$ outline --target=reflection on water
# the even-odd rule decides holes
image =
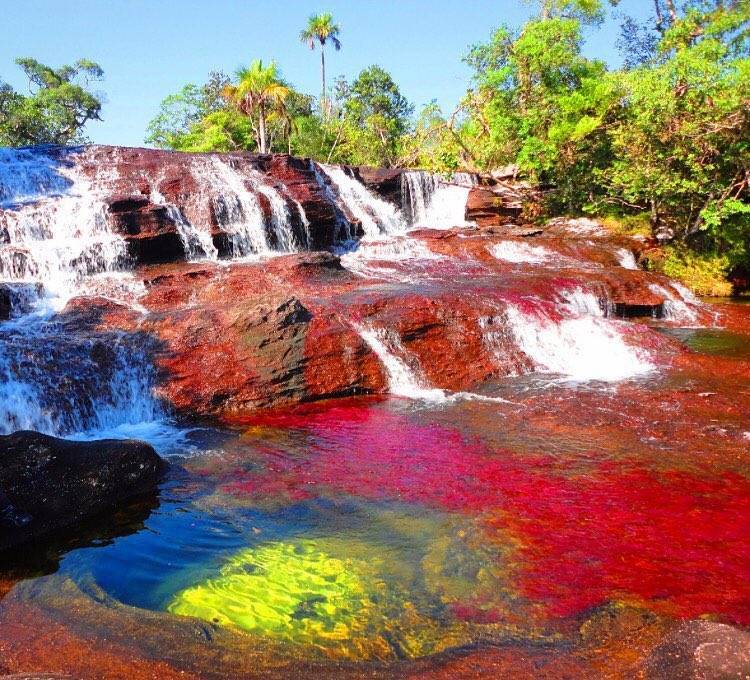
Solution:
[[[750,343],[748,336],[718,328],[699,328],[695,329],[681,328],[662,328],[662,332],[676,338],[695,351],[708,354],[743,359],[750,359]]]
[[[750,489],[740,417],[718,426],[724,403],[699,391],[696,375],[676,373],[667,379],[563,387],[538,376],[507,380],[493,391],[516,403],[461,401],[433,404],[397,399],[353,399],[268,413],[235,421],[230,428],[195,430],[177,438],[171,458],[175,462],[156,502],[120,516],[113,531],[102,527],[86,541],[57,546],[48,569],[37,556],[15,570],[13,579],[55,570],[82,585],[94,584],[115,601],[179,621],[199,620],[210,637],[223,630],[280,647],[290,657],[324,663],[413,660],[477,644],[560,645],[585,616],[603,606],[639,607],[666,617],[693,618],[708,616],[732,624],[750,625],[746,585],[750,579]],[[747,350],[727,331],[678,331],[681,341],[704,352],[745,359]],[[672,405],[675,393],[693,401]]]

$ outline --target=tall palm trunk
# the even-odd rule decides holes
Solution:
[[[267,141],[265,109],[262,103],[259,107],[259,149],[260,153],[265,154],[267,151]]]
[[[322,81],[321,104],[321,109],[324,116],[325,117],[328,111],[327,100],[326,82],[325,67],[325,59],[324,46],[325,45],[321,44],[321,77]]]

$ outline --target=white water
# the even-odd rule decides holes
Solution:
[[[42,284],[49,307],[60,310],[78,292],[85,278],[95,274],[118,272],[126,263],[127,248],[124,239],[111,231],[107,218],[102,192],[88,180],[66,156],[60,161],[43,151],[0,149],[0,209],[2,213],[0,248],[0,280]]]
[[[0,279],[11,284],[14,305],[12,321],[0,324],[0,434],[26,428],[59,435],[131,425],[164,417],[152,393],[155,371],[147,359],[143,339],[116,332],[82,331],[55,316],[74,295],[94,295],[110,298],[138,309],[138,298],[144,291],[143,284],[121,269],[127,264],[125,239],[111,231],[105,208],[106,188],[117,176],[99,174],[95,185],[76,166],[77,149],[55,157],[52,151],[0,149],[0,231],[4,231],[0,248]]]
[[[581,316],[602,317],[606,316],[606,310],[602,308],[599,297],[593,293],[577,286],[576,288],[564,290],[559,293],[559,309],[564,315],[576,317]]]
[[[443,229],[466,226],[470,224],[465,218],[466,206],[470,189],[475,183],[474,177],[467,173],[455,173],[451,181],[446,181],[438,175],[422,171],[403,172],[401,181],[402,201],[412,227],[425,227]]]
[[[350,176],[344,169],[338,166],[323,164],[317,164],[321,172],[328,178],[335,188],[334,200],[341,201],[348,212],[361,222],[365,238],[376,238],[384,234],[396,234],[404,231],[406,227],[403,217],[394,205],[378,197],[355,178]]]
[[[434,403],[445,403],[463,400],[483,401],[501,403],[513,403],[498,397],[493,397],[467,392],[452,392],[438,388],[430,387],[425,378],[420,375],[417,370],[412,369],[404,358],[408,355],[396,332],[383,329],[378,329],[361,325],[354,325],[356,330],[367,344],[378,357],[386,371],[388,379],[390,394],[416,400]]]
[[[514,241],[503,241],[490,247],[490,253],[497,259],[512,263],[537,264],[544,264],[553,261],[557,255],[543,246],[535,246],[527,243]]]
[[[650,284],[649,289],[655,294],[664,298],[663,309],[664,318],[668,320],[683,324],[692,325],[697,324],[699,317],[698,310],[701,305],[700,301],[687,289],[674,281],[671,285],[672,291],[668,287],[657,284]]]
[[[212,190],[213,196],[212,201],[216,217],[222,228],[229,236],[233,257],[243,257],[254,254],[265,254],[270,252],[265,227],[265,218],[261,206],[255,193],[247,188],[245,180],[225,162],[217,157],[209,157],[204,168],[198,169],[197,173],[201,181]]]
[[[627,269],[636,270],[639,268],[635,259],[633,252],[628,249],[624,248],[618,248],[616,254],[620,266]]]
[[[654,368],[646,352],[626,343],[623,335],[628,323],[604,318],[597,302],[595,310],[591,300],[582,305],[584,314],[559,319],[551,318],[540,306],[531,312],[523,311],[513,304],[506,307],[506,316],[512,333],[518,346],[534,364],[537,371],[556,374],[575,382],[596,381],[613,382],[652,372]],[[574,311],[570,306],[570,301],[562,301],[561,312],[569,314]]]
[[[164,206],[170,219],[174,224],[182,241],[187,260],[196,260],[206,258],[212,260],[218,260],[218,251],[213,242],[210,230],[210,225],[206,223],[202,228],[196,227],[186,218],[178,207],[171,203],[156,189],[152,189],[150,199],[152,203]]]
[[[342,250],[341,261],[343,266],[354,273],[364,277],[408,283],[417,283],[430,275],[426,272],[431,264],[443,260],[443,257],[433,252],[422,242],[405,235],[398,235],[376,239],[365,239],[357,244],[356,248]]]

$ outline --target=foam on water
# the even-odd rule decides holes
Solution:
[[[384,234],[392,234],[403,232],[406,227],[403,217],[395,206],[378,197],[370,191],[358,180],[349,175],[343,167],[324,164],[316,164],[322,174],[326,176],[335,187],[335,199],[341,201],[348,212],[361,222],[365,237],[376,238]]]
[[[471,224],[465,220],[466,206],[470,189],[475,183],[475,177],[467,173],[455,173],[450,182],[437,175],[422,171],[407,171],[402,174],[401,179],[402,202],[409,218],[410,225],[414,227],[445,228],[461,227]]]
[[[344,267],[361,276],[371,278],[378,278],[391,281],[415,282],[424,278],[425,270],[430,264],[444,260],[442,256],[434,253],[422,242],[405,235],[374,239],[365,239],[358,243],[354,249],[350,248],[341,251],[341,262]]]
[[[511,241],[503,241],[494,245],[489,248],[491,254],[497,259],[513,263],[536,264],[545,264],[554,260],[556,256],[553,252],[542,246],[535,246],[523,242]]]
[[[523,310],[515,305],[508,305],[505,312],[512,333],[519,348],[534,364],[537,371],[561,375],[572,381],[617,381],[645,374],[655,369],[646,352],[626,343],[623,334],[629,324],[601,317],[601,311],[595,315],[586,314],[569,318],[554,318],[539,307],[530,311]]]

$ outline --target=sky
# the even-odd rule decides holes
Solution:
[[[3,11],[0,46],[0,78],[25,93],[28,84],[13,59],[26,55],[55,67],[85,57],[100,63],[106,75],[94,88],[106,95],[101,122],[90,123],[85,132],[96,143],[142,146],[147,122],[157,113],[161,99],[190,82],[202,84],[212,69],[230,73],[255,58],[277,61],[285,78],[303,92],[318,94],[320,89],[319,56],[298,40],[309,14],[329,10],[341,27],[342,51],[326,53],[329,83],[340,74],[352,80],[360,70],[376,63],[390,72],[406,97],[419,108],[435,98],[446,113],[452,111],[470,83],[470,71],[460,60],[472,44],[485,41],[498,24],[520,25],[529,15],[530,6],[518,0],[323,0],[319,2],[283,0],[0,0]],[[615,65],[621,60],[616,49],[617,21],[613,16],[602,28],[588,31],[586,51]],[[622,0],[619,9],[637,16],[646,13],[647,0]]]

